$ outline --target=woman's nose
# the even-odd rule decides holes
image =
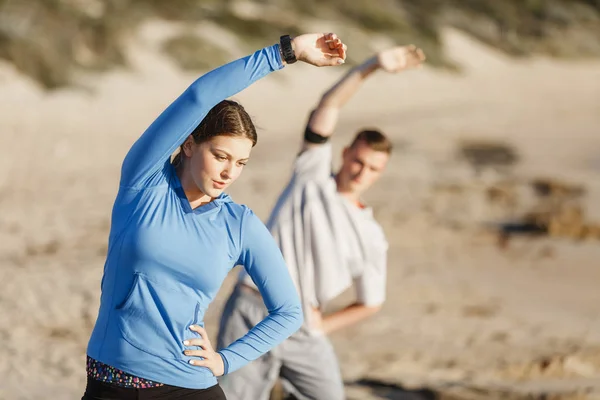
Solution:
[[[231,168],[229,167],[227,167],[223,169],[221,173],[221,178],[225,179],[229,179],[231,175]]]

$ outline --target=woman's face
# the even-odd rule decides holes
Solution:
[[[220,135],[200,144],[196,144],[190,136],[182,148],[189,159],[189,170],[193,181],[201,192],[213,198],[217,197],[239,177],[249,159],[253,145],[251,140],[245,137],[237,136]]]

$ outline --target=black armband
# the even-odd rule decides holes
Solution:
[[[321,144],[325,143],[329,140],[329,136],[324,136],[317,133],[312,130],[308,124],[305,129],[304,140],[307,142],[315,144]]]

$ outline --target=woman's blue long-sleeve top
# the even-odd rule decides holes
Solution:
[[[225,364],[226,373],[232,372],[267,352],[298,329],[302,322],[301,304],[279,249],[263,223],[245,206],[234,203],[225,193],[207,204],[192,210],[170,160],[170,156],[217,103],[237,93],[264,76],[283,67],[277,44],[216,69],[199,78],[156,119],[131,148],[123,162],[119,191],[113,208],[108,253],[104,269],[99,315],[86,351],[90,357],[136,376],[175,386],[200,389],[212,386],[218,382],[210,369],[189,364],[190,357],[184,355],[183,341],[197,336],[188,327],[193,324],[203,325],[204,312],[217,293],[228,272],[236,265],[243,265],[259,288],[269,312],[268,316],[241,338],[220,352]]]

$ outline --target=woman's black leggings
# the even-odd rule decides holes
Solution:
[[[82,400],[181,400],[226,400],[225,394],[218,384],[206,389],[189,389],[166,385],[149,388],[126,388],[112,384],[99,381],[88,377],[86,390]]]

